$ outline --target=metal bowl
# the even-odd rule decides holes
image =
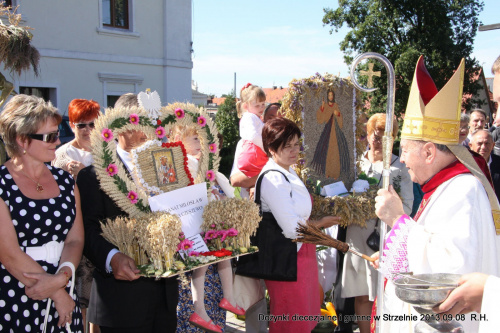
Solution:
[[[433,274],[422,274],[405,276],[394,281],[396,294],[398,298],[414,306],[415,309],[420,313],[432,313],[432,308],[441,303],[445,300],[450,292],[455,289],[461,276],[460,274],[435,273]]]

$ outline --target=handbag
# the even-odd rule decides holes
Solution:
[[[374,252],[379,251],[380,247],[380,235],[378,229],[378,225],[379,219],[377,219],[374,230],[368,237],[366,241],[366,243]]]
[[[240,257],[237,262],[235,274],[260,279],[278,281],[297,281],[297,244],[283,235],[283,231],[279,225],[271,212],[261,212],[262,221],[260,222],[255,235],[250,238],[252,245],[256,245],[260,250],[256,253]],[[260,189],[263,176],[268,172],[273,171],[282,173],[288,183],[288,179],[281,171],[275,170],[267,170],[260,175],[257,181],[255,189],[255,202],[259,205],[261,204],[260,195]]]

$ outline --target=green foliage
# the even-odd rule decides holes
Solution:
[[[440,90],[453,74],[463,57],[465,60],[464,94],[476,95],[480,86],[472,80],[479,70],[479,62],[472,57],[473,43],[479,24],[478,15],[484,5],[482,1],[472,0],[421,0],[417,1],[399,0],[339,0],[339,7],[334,10],[328,8],[324,9],[323,23],[333,27],[330,33],[337,32],[344,24],[351,29],[340,44],[346,63],[351,64],[354,55],[366,52],[377,52],[387,57],[394,66],[396,77],[396,96],[395,113],[398,117],[405,111],[416,63],[420,55],[424,55],[426,67]],[[380,89],[371,94],[371,108],[370,113],[385,112],[387,95],[387,74],[382,64],[376,62],[373,70],[382,72],[382,76],[373,80],[374,86]],[[474,103],[481,103],[480,99],[472,98],[464,102],[463,107],[470,110]],[[361,77],[360,83],[366,83],[366,78]]]
[[[223,145],[219,154],[221,158],[219,169],[220,172],[228,176],[230,173],[233,162],[236,146],[239,139],[239,121],[236,110],[236,101],[233,95],[226,95],[226,98],[224,102],[219,108],[215,119],[215,123],[219,132],[223,137]]]

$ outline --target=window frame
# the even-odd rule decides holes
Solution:
[[[115,27],[108,25],[103,25],[103,0],[98,0],[99,4],[98,10],[99,16],[99,24],[96,30],[98,34],[103,35],[118,37],[131,38],[139,38],[140,34],[135,29],[135,21],[134,12],[135,4],[136,0],[127,0],[128,12],[128,28],[126,29],[119,27]]]
[[[115,28],[118,29],[129,30],[130,24],[129,2],[128,0],[123,0],[126,7],[124,11],[126,15],[126,21],[124,26],[121,26],[115,25],[116,20],[115,1],[118,1],[116,0],[109,0],[110,4],[110,19],[111,23],[109,24],[102,23],[103,27]],[[101,7],[103,11],[104,14],[104,9],[105,8]],[[103,4],[101,1],[101,6],[103,6]]]

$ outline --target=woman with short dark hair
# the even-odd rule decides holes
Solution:
[[[312,205],[310,194],[300,178],[291,167],[297,160],[301,145],[300,140],[301,132],[295,123],[285,118],[275,118],[268,121],[265,125],[262,133],[264,150],[270,158],[259,175],[255,194],[256,202],[261,204],[261,209],[266,222],[277,224],[276,233],[273,237],[281,237],[281,241],[291,244],[292,258],[296,258],[285,264],[294,270],[294,279],[287,281],[265,280],[270,297],[270,314],[277,316],[284,315],[283,320],[269,323],[270,332],[310,332],[316,325],[317,321],[291,319],[293,315],[319,315],[320,309],[318,274],[316,255],[316,247],[310,244],[292,243],[292,239],[297,237],[296,229],[298,225],[307,223],[322,227],[329,227],[340,222],[338,217],[328,216],[316,221],[309,221]],[[277,243],[273,242],[270,251],[279,254],[282,250]],[[268,217],[274,221],[269,222]]]

